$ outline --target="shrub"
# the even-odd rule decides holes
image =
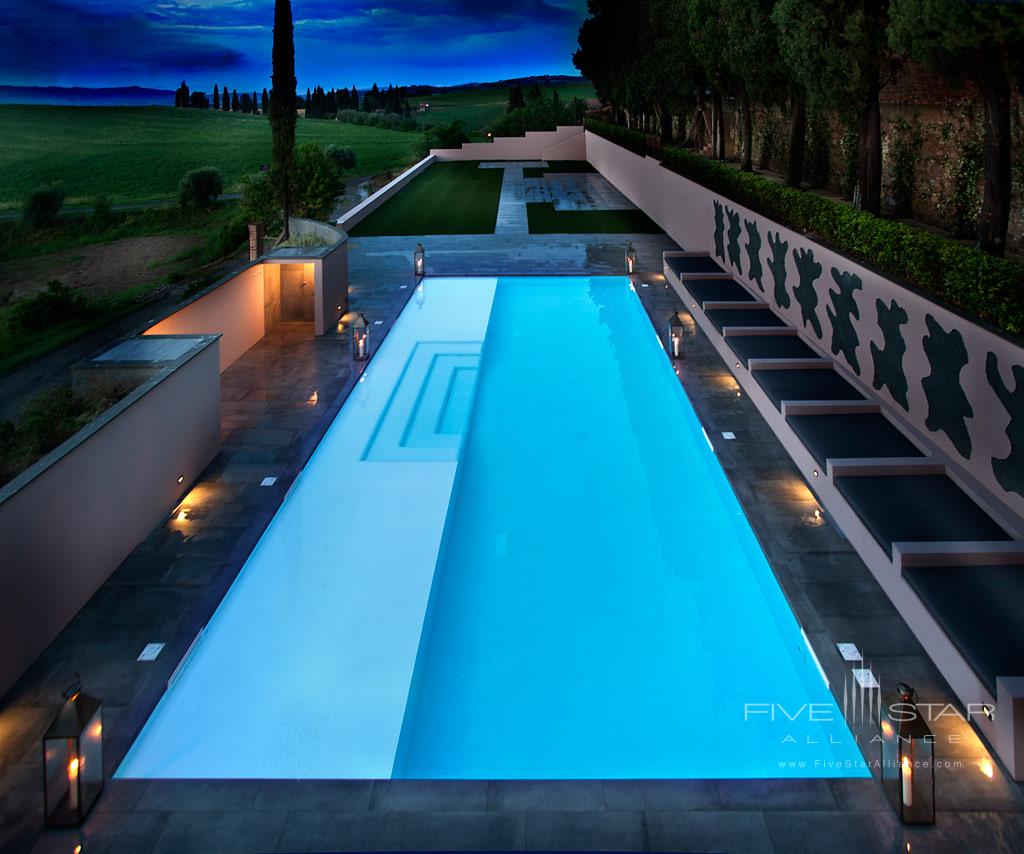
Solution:
[[[13,303],[7,309],[5,315],[5,324],[11,333],[20,333],[40,331],[54,324],[86,316],[92,312],[95,307],[91,300],[79,290],[67,286],[55,279],[47,284],[47,289]]]
[[[51,226],[56,222],[63,204],[65,196],[63,190],[56,188],[49,188],[36,191],[28,198],[23,208],[23,219],[28,226],[33,229],[41,229]]]
[[[1012,334],[1024,334],[1024,266],[1012,260],[997,258],[943,237],[897,222],[884,219],[812,193],[780,185],[755,174],[740,172],[685,149],[665,148],[661,165],[774,221],[809,234],[837,250],[861,260],[896,279],[904,281]],[[623,139],[635,142],[642,135],[589,119],[586,128],[616,143]]]
[[[24,437],[33,453],[39,455],[44,454],[60,444],[80,429],[79,416],[81,408],[76,399],[70,386],[60,385],[44,390],[26,403],[19,414],[18,431]]]
[[[356,153],[352,148],[343,146],[333,145],[329,145],[326,149],[326,153],[334,162],[340,172],[346,171],[354,168],[356,164]]]
[[[464,122],[456,120],[447,125],[433,125],[427,131],[424,138],[424,147],[426,151],[438,148],[457,148],[470,140],[465,130]]]
[[[215,250],[218,259],[233,254],[244,243],[248,241],[248,222],[244,216],[238,215],[227,221],[219,231]]]
[[[95,224],[100,227],[105,227],[111,224],[113,220],[113,211],[111,203],[108,197],[104,196],[99,196],[94,200],[93,205],[92,219]]]
[[[179,202],[182,208],[210,208],[218,196],[223,192],[224,184],[221,172],[212,166],[189,171],[182,179],[179,186]]]
[[[281,201],[274,184],[266,172],[256,175],[246,176],[243,181],[241,208],[246,222],[261,223],[265,228],[267,235],[277,233],[283,225]]]

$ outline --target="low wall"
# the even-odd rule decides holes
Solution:
[[[342,216],[335,224],[344,231],[350,230],[403,188],[414,178],[424,171],[437,160],[433,152],[411,167]]]
[[[726,270],[760,294],[782,317],[835,357],[839,367],[879,396],[892,414],[936,449],[997,518],[1020,535],[1024,513],[1024,351],[1017,343],[966,318],[909,287],[897,283],[801,234],[739,205],[667,169],[654,158],[639,156],[588,131],[586,135],[587,158],[601,173],[686,250],[710,252]],[[985,490],[1005,506],[985,500]]]
[[[199,293],[172,314],[145,330],[144,335],[199,335],[220,333],[220,371],[225,370],[265,335],[263,266],[260,262],[254,262],[230,278]]]
[[[582,126],[559,126],[555,131],[529,132],[521,137],[498,137],[487,143],[467,143],[457,149],[435,149],[430,153],[442,161],[463,160],[508,161],[523,160],[587,160],[586,140]]]
[[[220,405],[219,350],[217,336],[204,336],[188,354],[168,365],[109,410],[0,490],[0,696],[4,695],[125,558],[169,511],[220,450]]]

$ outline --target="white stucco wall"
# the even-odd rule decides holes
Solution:
[[[495,137],[492,142],[478,143],[467,143],[457,149],[433,149],[430,154],[442,161],[463,160],[508,161],[523,160],[587,160],[584,132],[582,126],[559,126],[555,131],[529,132],[521,137]]]

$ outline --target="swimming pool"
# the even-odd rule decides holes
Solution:
[[[530,779],[812,777],[868,776],[864,762],[628,278],[428,279],[405,309],[121,765],[118,777]]]

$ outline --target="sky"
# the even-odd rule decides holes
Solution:
[[[269,87],[274,0],[0,0],[0,85],[112,86],[135,85],[174,89],[183,78],[194,89],[212,90],[214,83],[242,90]],[[577,74],[571,62],[578,29],[587,11],[585,0],[333,0],[292,0],[299,91],[318,84],[329,87],[399,84],[451,85],[541,74]]]

